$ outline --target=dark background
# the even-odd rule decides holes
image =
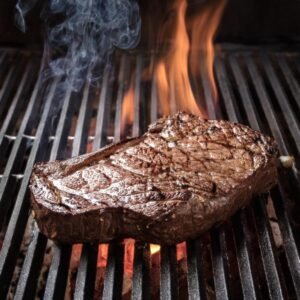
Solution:
[[[229,0],[225,10],[223,18],[219,27],[217,38],[218,41],[250,43],[276,43],[279,41],[290,43],[294,41],[300,40],[300,0]],[[40,19],[40,6],[42,1],[38,1],[39,5],[27,15],[27,32],[23,33],[17,29],[14,23],[14,11],[15,1],[0,1],[0,42],[2,46],[12,46],[41,47],[42,43],[43,29],[43,25]],[[165,9],[172,0],[140,0],[143,24],[143,30],[156,25],[159,19],[163,18]],[[195,0],[191,0],[192,4],[204,1]]]

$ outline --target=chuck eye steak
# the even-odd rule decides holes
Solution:
[[[186,113],[180,112],[174,115],[162,118],[150,126],[147,132],[140,137],[113,144],[93,153],[76,157],[63,161],[55,161],[35,164],[30,184],[32,206],[37,223],[41,232],[51,239],[67,243],[92,242],[107,242],[117,238],[131,237],[143,241],[161,244],[172,244],[196,237],[216,224],[222,222],[231,216],[240,208],[246,206],[255,195],[269,190],[277,181],[277,163],[278,149],[273,139],[244,125],[221,120],[208,120]]]

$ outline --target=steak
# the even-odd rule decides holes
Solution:
[[[34,215],[41,232],[51,239],[67,243],[92,242],[107,242],[117,238],[131,237],[143,241],[161,244],[172,244],[195,238],[216,224],[222,223],[239,209],[245,207],[255,195],[268,191],[277,181],[277,163],[278,149],[273,139],[244,125],[221,120],[208,120],[186,113],[180,112],[175,115],[163,118],[152,124],[144,135],[115,144],[110,145],[93,153],[76,157],[63,161],[55,161],[35,164],[30,187]]]

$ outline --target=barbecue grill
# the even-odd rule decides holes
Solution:
[[[19,47],[24,40],[22,35],[17,42],[12,28],[3,34],[0,28],[0,140],[0,299],[213,299],[300,299],[300,260],[299,256],[300,238],[300,175],[300,48],[296,37],[299,33],[298,19],[293,16],[287,20],[285,15],[290,16],[300,4],[293,1],[285,5],[284,14],[266,15],[267,21],[261,18],[255,26],[250,28],[245,25],[251,22],[238,17],[236,11],[241,11],[241,6],[246,7],[242,14],[254,19],[261,14],[248,0],[243,2],[232,0],[228,5],[220,35],[217,54],[214,63],[214,71],[218,93],[218,103],[214,99],[214,92],[209,78],[200,65],[201,50],[198,51],[200,76],[191,80],[199,106],[203,107],[210,119],[226,119],[248,125],[276,138],[281,155],[294,155],[295,161],[293,168],[279,168],[279,183],[269,194],[261,195],[226,222],[217,226],[197,239],[172,246],[159,247],[131,240],[117,240],[107,244],[64,245],[52,242],[39,232],[30,209],[28,186],[34,162],[68,158],[96,150],[112,142],[139,135],[147,130],[147,126],[162,115],[155,66],[162,54],[148,46],[153,40],[142,40],[142,46],[131,52],[116,51],[110,63],[104,68],[103,77],[94,82],[86,81],[79,92],[74,92],[71,87],[63,88],[64,76],[44,80],[41,75],[42,65],[42,54],[39,48],[7,47],[13,42]],[[133,87],[133,122],[122,117],[126,93]],[[141,6],[141,12],[151,17],[158,9],[154,4]],[[271,43],[259,43],[256,27],[262,27],[263,37],[271,37]],[[275,32],[282,34],[289,43],[284,44],[282,39],[274,40]],[[177,111],[176,100],[171,97],[171,113]],[[247,32],[253,43],[247,45],[238,43],[247,38]],[[235,36],[239,40],[231,44],[224,42]],[[10,21],[0,18],[4,29]],[[29,40],[38,40],[35,30]],[[263,10],[269,11],[270,5],[262,5]],[[293,28],[293,38],[287,35]],[[190,0],[191,4],[198,4],[197,0]],[[235,24],[242,24],[238,29]],[[277,0],[276,8],[281,2]]]
[[[59,79],[50,80],[42,85],[39,81],[39,69],[40,53],[30,51],[2,48],[0,53],[1,67],[0,95],[1,103],[1,129],[0,138],[1,164],[0,213],[1,227],[0,282],[1,298],[29,299],[42,296],[46,299],[59,299],[63,298],[88,299],[101,296],[105,299],[117,299],[122,297],[134,299],[147,299],[160,295],[160,299],[200,299],[205,298],[230,299],[300,299],[299,220],[299,175],[297,171],[300,147],[299,113],[300,109],[300,56],[297,50],[272,47],[246,47],[223,44],[214,65],[220,100],[217,110],[212,102],[210,86],[205,78],[200,82],[205,92],[206,105],[210,118],[222,118],[246,124],[274,136],[283,155],[294,153],[297,167],[279,171],[279,185],[271,191],[270,196],[262,195],[248,207],[240,211],[230,220],[194,241],[186,241],[183,262],[176,259],[176,246],[161,248],[158,257],[158,274],[153,273],[153,257],[148,244],[135,243],[132,270],[131,291],[124,296],[124,260],[125,246],[122,241],[116,241],[108,245],[108,258],[101,285],[97,279],[99,275],[97,261],[100,248],[96,245],[83,245],[78,264],[70,273],[74,259],[74,247],[52,243],[40,234],[30,215],[27,187],[34,162],[43,160],[61,159],[91,151],[127,136],[136,136],[145,131],[148,123],[156,120],[159,114],[154,78],[142,79],[142,68],[156,58],[156,53],[116,54],[113,66],[107,67],[101,82],[91,85],[87,82],[80,93],[73,93],[70,89],[62,93],[59,88]],[[134,86],[135,90],[133,124],[127,124],[125,132],[121,132],[121,115],[123,95],[128,85],[127,71],[135,69]]]

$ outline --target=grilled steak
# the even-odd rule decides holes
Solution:
[[[41,232],[52,239],[69,243],[98,241],[106,242],[116,238],[130,237],[153,243],[171,244],[196,237],[216,224],[226,220],[238,210],[248,204],[254,195],[268,191],[277,181],[276,163],[278,151],[274,140],[246,126],[226,121],[205,120],[190,114],[179,113],[159,120],[150,126],[147,133],[140,137],[113,144],[96,152],[62,161],[56,161],[36,164],[33,171],[30,188],[32,193],[32,203],[35,217]]]

